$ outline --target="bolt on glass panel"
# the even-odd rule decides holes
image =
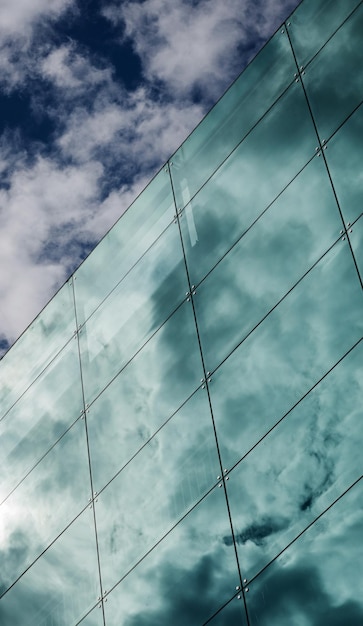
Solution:
[[[363,98],[363,82],[361,78],[361,70],[363,62],[363,47],[361,43],[363,28],[363,2],[334,36],[314,59],[306,69],[303,78],[304,83],[321,140],[327,140],[332,134],[344,121],[360,103]]]
[[[196,285],[230,247],[282,191],[314,155],[317,142],[316,135],[303,91],[300,84],[294,82],[268,113],[253,130],[184,210],[180,219],[184,245],[191,281]]]
[[[68,281],[60,290],[21,336],[0,362],[1,366],[0,377],[0,420],[6,413],[69,340],[76,328],[72,282]]]
[[[3,590],[9,587],[58,535],[79,513],[87,504],[90,491],[89,469],[84,421],[80,419],[60,440],[0,506],[0,533],[2,549],[1,586]]]
[[[217,487],[167,535],[159,545],[109,594],[105,609],[107,626],[118,626],[126,623],[131,626],[145,626],[151,623],[178,626],[189,624],[204,624],[222,604],[228,600],[240,583],[234,551],[224,540],[230,537],[230,526],[223,489]]]
[[[286,33],[278,31],[271,39],[241,75],[172,157],[171,172],[178,210],[183,208],[235,147],[273,104],[293,79],[296,70],[291,48]]]
[[[185,298],[188,290],[188,285],[178,226],[172,223],[162,235],[139,261],[130,272],[79,331],[83,377],[87,404],[93,399],[127,363]]]
[[[230,474],[227,488],[239,558],[243,568],[243,575],[251,579],[272,559],[358,479],[362,475],[363,421],[363,407],[360,400],[363,396],[363,340],[295,408],[252,450]],[[243,439],[243,424],[239,433]],[[344,393],[349,388],[349,394]]]
[[[88,508],[76,520],[0,600],[0,623],[15,626],[47,626],[55,624],[59,626],[73,626],[95,605],[100,594],[93,516],[93,512]],[[24,537],[21,552],[26,553],[27,543]],[[84,623],[85,625],[99,626],[97,621]]]
[[[79,361],[78,346],[76,340],[72,339],[67,345],[41,374],[0,423],[1,454],[0,459],[0,504],[50,448],[65,432],[79,416],[83,403]]]
[[[361,339],[363,332],[363,295],[347,241],[339,241],[329,252],[231,355],[213,375],[210,390],[212,406],[223,463],[230,467],[249,451],[270,428],[315,384]]]
[[[83,323],[154,242],[172,221],[175,211],[170,179],[168,169],[164,168],[157,174],[79,268],[75,274],[75,288],[78,322]],[[121,199],[115,198],[113,202],[118,203]]]
[[[325,152],[325,156],[341,208],[345,223],[352,222],[363,214],[363,172],[362,168],[363,158],[363,103],[359,108],[343,125],[329,141]]]
[[[335,504],[254,581],[248,585],[249,591],[246,597],[251,626],[291,626],[291,624],[342,624],[357,625],[363,622],[363,600],[361,590],[363,575],[363,544],[362,540],[363,526],[363,486],[361,480]]]
[[[316,155],[295,179],[198,287],[195,299],[195,306],[206,367],[212,371],[277,303],[313,265],[337,239],[342,226],[338,209],[323,160]]]
[[[357,6],[361,0],[345,0],[341,2],[334,0],[303,0],[288,20],[287,26],[292,42],[294,51],[296,55],[298,64],[305,65],[321,48],[349,15]]]

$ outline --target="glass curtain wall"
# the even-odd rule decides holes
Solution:
[[[362,400],[363,375],[363,213],[362,170],[363,102],[362,61],[363,3],[355,0],[304,0],[0,362],[1,493],[0,498],[0,624],[16,626],[117,626],[194,625],[289,626],[293,624],[363,623],[363,530]]]

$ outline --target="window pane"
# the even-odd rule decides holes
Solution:
[[[253,328],[315,262],[338,237],[342,224],[323,160],[316,156],[303,171],[207,277],[197,289],[195,304],[206,367],[212,371]]]
[[[163,536],[216,482],[220,469],[211,416],[206,391],[200,389],[182,408],[132,460],[98,497],[96,510],[103,584],[108,589],[130,570],[140,558],[158,542]]]
[[[169,227],[134,267],[131,271],[80,330],[80,341],[84,384],[88,402],[95,397],[110,380],[117,374],[184,299],[188,286],[178,227],[173,222]]]
[[[87,504],[90,493],[90,485],[86,438],[83,420],[79,419],[76,423],[7,499],[0,505],[0,535],[2,542],[1,567],[2,587],[7,588],[36,559],[47,546],[76,516]]]
[[[230,528],[223,490],[216,488],[110,593],[105,608],[107,626],[150,626],[156,624],[160,626],[185,626],[186,624],[201,625],[234,593],[239,580],[234,551],[229,544]]]
[[[34,321],[8,352],[1,361],[0,396],[0,419],[4,416],[9,409],[18,399],[72,336],[76,328],[72,282],[67,282]]]
[[[339,241],[331,250],[241,345],[213,375],[210,387],[211,398],[223,463],[229,467],[241,458],[362,336],[363,325],[362,304],[362,292],[347,241]]]
[[[75,274],[75,286],[78,321],[82,324],[146,251],[172,220],[175,212],[169,173],[161,170],[139,196],[116,224],[79,268]]]
[[[87,416],[89,440],[94,483],[98,492],[131,457],[180,406],[200,384],[203,373],[192,308],[189,302],[185,302],[170,318],[102,394],[90,408]]]
[[[317,126],[321,139],[327,140],[338,127],[363,99],[363,83],[361,79],[361,69],[363,61],[363,47],[360,42],[363,29],[363,3],[358,8],[321,51],[307,68],[304,82]]]
[[[363,175],[362,171],[363,155],[363,145],[362,141],[363,133],[363,104],[329,141],[325,155],[333,181],[345,222],[352,222],[362,214],[363,210]]]
[[[77,623],[97,601],[99,595],[99,580],[96,555],[95,535],[92,512],[88,507],[84,512],[58,539],[6,594],[0,601],[0,624],[16,626],[51,626],[70,626]],[[23,537],[24,543],[22,549],[23,555],[26,551],[26,543]],[[98,621],[92,621],[89,626],[99,625]],[[87,620],[84,625],[88,625]]]
[[[278,31],[215,106],[183,144],[172,158],[171,171],[178,209],[183,208],[202,185],[275,101],[293,79],[296,69],[287,36]]]
[[[314,154],[317,141],[307,104],[300,83],[294,83],[241,144],[188,206],[181,216],[181,226],[191,280],[196,285],[199,281],[253,222],[264,209],[268,206],[309,160]]]
[[[320,49],[356,6],[359,4],[360,0],[344,0],[344,2],[337,2],[334,0],[303,0],[299,5],[290,18],[288,28],[291,38],[295,54],[299,65],[305,65]]]
[[[363,597],[361,592],[363,575],[363,515],[363,498],[362,481],[359,482],[320,519],[254,581],[250,584],[247,600],[251,626],[291,626],[291,624],[326,624],[358,626],[363,622]]]
[[[362,475],[363,422],[363,341],[265,438],[231,473],[227,487],[239,558],[243,566],[243,575],[250,579],[255,575],[305,528]],[[346,389],[350,392],[347,398]]]
[[[78,351],[78,344],[73,338],[68,344],[42,373],[0,423],[1,454],[0,459],[0,503],[26,474],[42,457],[75,420],[79,417],[83,404]]]
[[[246,614],[243,601],[241,597],[240,598],[236,591],[236,594],[228,604],[213,618],[207,623],[211,626],[227,626],[231,625],[236,626],[245,626],[247,623],[246,618]]]

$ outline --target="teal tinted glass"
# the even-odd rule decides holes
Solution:
[[[78,514],[87,504],[90,493],[90,483],[85,429],[83,420],[79,419],[75,424],[0,506],[0,533],[4,547],[1,557],[1,586],[7,588],[42,552],[47,546]]]
[[[200,280],[253,222],[273,201],[313,156],[317,140],[306,101],[300,83],[295,83],[291,86],[218,171],[183,212],[180,219],[185,251],[192,283],[197,284]]]
[[[361,69],[363,61],[363,47],[360,42],[363,29],[363,3],[357,9],[315,58],[306,69],[306,74],[303,78],[307,93],[318,130],[321,139],[327,140],[346,118],[363,99],[363,86],[361,78]]]
[[[80,415],[83,404],[78,349],[77,343],[73,338],[36,380],[0,423],[1,454],[0,459],[0,503]]]
[[[226,606],[211,619],[208,623],[211,626],[228,626],[229,624],[233,624],[233,626],[245,626],[247,623],[246,618],[246,614],[243,600],[240,594],[239,595],[236,590],[236,594]]]
[[[94,609],[79,623],[83,626],[104,626],[103,613],[100,609],[102,605],[98,604],[95,609]]]
[[[195,306],[206,367],[212,371],[256,325],[315,262],[319,259],[338,237],[342,225],[337,206],[323,160],[316,156],[300,174],[212,271],[198,288],[195,300]]]
[[[37,377],[71,337],[76,328],[72,282],[68,281],[50,302],[8,352],[1,361],[0,380],[0,419]]]
[[[171,532],[109,595],[105,608],[107,626],[148,626],[152,624],[166,624],[176,626],[184,626],[188,624],[204,624],[235,591],[236,586],[240,584],[234,551],[230,544],[230,525],[223,490],[216,488],[188,515]]]
[[[168,373],[159,369],[159,377],[151,375],[146,378],[144,386],[137,383],[138,368],[136,361],[129,365],[91,407],[87,415],[88,430],[94,486],[98,492],[145,444],[152,450],[159,440],[159,435],[155,443],[147,443],[158,428],[177,410],[178,396],[171,393],[172,387]],[[212,423],[206,393],[199,391],[171,418],[176,429],[181,421],[192,437],[190,444],[194,441],[193,430],[197,430],[197,424],[193,427],[197,416],[206,429],[206,438]],[[173,434],[173,425],[166,425],[164,434],[160,432],[162,442],[169,432]],[[212,446],[208,438],[209,444],[204,451],[207,456],[211,454]],[[155,384],[155,393],[151,390]],[[162,378],[165,373],[165,382]]]
[[[348,229],[348,234],[357,266],[360,277],[361,282],[363,283],[363,216],[353,224],[352,227]]]
[[[362,141],[363,131],[363,106],[360,106],[358,110],[349,118],[328,143],[325,155],[340,205],[345,222],[352,222],[360,216],[363,212],[363,177],[362,173],[363,151],[363,145]]]
[[[182,517],[217,481],[220,470],[211,416],[205,390],[200,389],[156,435],[139,452],[98,497],[96,508],[98,535],[103,584],[108,589],[130,570]]]
[[[250,450],[270,428],[362,337],[363,325],[362,305],[363,296],[347,241],[339,241],[329,252],[222,365],[213,375],[210,387],[211,399],[223,464],[229,468]]]
[[[363,407],[360,400],[363,396],[363,340],[335,368],[265,439],[231,472],[227,488],[239,557],[243,567],[243,575],[250,579],[255,575],[362,475],[361,451],[363,447]],[[349,398],[344,392],[349,387]]]
[[[171,187],[170,178],[168,171],[161,170],[149,184],[116,224],[103,239],[75,273],[75,288],[78,322],[83,323],[147,250],[172,220],[175,212]]]
[[[249,586],[249,591],[246,597],[251,626],[290,626],[294,624],[345,624],[353,626],[359,626],[363,619],[363,600],[361,590],[361,584],[363,576],[363,544],[361,540],[363,532],[363,485],[360,481],[314,524],[253,582]]]
[[[361,0],[344,0],[344,2],[336,2],[336,0],[303,0],[288,20],[288,29],[292,42],[294,51],[299,65],[305,65],[320,49],[340,26],[341,24],[357,6]]]
[[[67,626],[76,624],[96,602],[99,595],[99,580],[96,553],[95,535],[92,512],[88,507],[81,516],[75,521],[5,595],[0,600],[0,624],[16,626],[48,626],[52,625]],[[27,544],[23,537],[22,553],[26,552]],[[3,577],[3,567],[0,576]],[[97,621],[92,623],[99,626]]]
[[[271,106],[292,80],[296,70],[290,46],[286,34],[278,31],[226,93],[172,157],[171,171],[178,209],[183,208],[222,162]]]
[[[83,377],[87,399],[94,398],[102,389],[126,364],[183,300],[188,289],[188,285],[178,226],[172,223],[169,227],[134,267],[131,271],[80,330],[80,342]]]

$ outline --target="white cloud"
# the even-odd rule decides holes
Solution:
[[[111,73],[110,68],[100,69],[93,66],[86,57],[77,52],[75,44],[70,43],[67,45],[62,45],[58,48],[54,48],[43,60],[41,64],[41,72],[42,76],[52,81],[55,86],[65,90],[65,94],[69,93],[73,99],[75,96],[74,89],[83,91],[92,86],[98,86],[103,83],[111,81]],[[72,88],[72,92],[67,91]]]

